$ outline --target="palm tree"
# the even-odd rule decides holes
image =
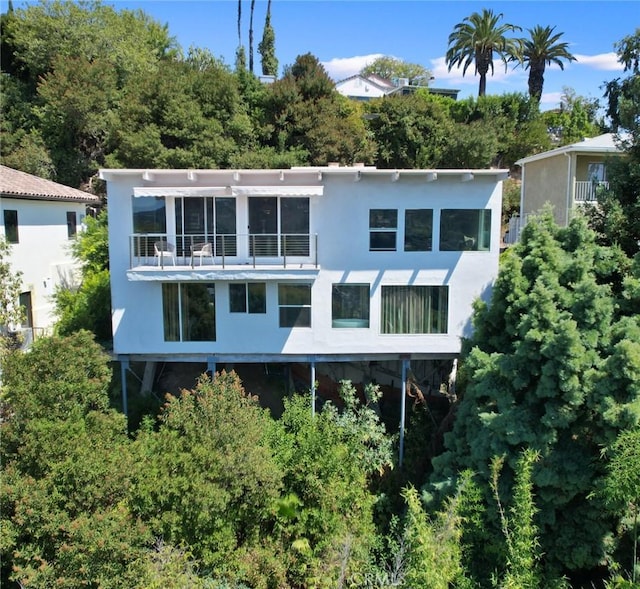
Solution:
[[[542,94],[546,65],[557,64],[563,71],[564,67],[563,60],[572,61],[576,59],[568,50],[568,42],[558,42],[563,33],[553,34],[555,27],[543,27],[537,25],[532,29],[528,29],[531,38],[522,40],[521,57],[525,69],[529,69],[528,87],[530,96],[539,101]]]
[[[495,15],[492,10],[483,9],[481,14],[476,12],[456,25],[448,40],[449,47],[446,54],[446,60],[449,71],[455,66],[463,65],[463,77],[471,63],[475,62],[475,73],[480,75],[479,88],[479,96],[484,96],[486,92],[486,76],[489,70],[493,73],[493,57],[495,52],[506,65],[518,55],[519,40],[505,37],[505,33],[512,31],[521,31],[520,27],[509,24],[497,25],[502,17],[502,13]]]

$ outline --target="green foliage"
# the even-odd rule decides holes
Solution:
[[[42,338],[36,341],[29,352],[13,354],[3,372],[6,394],[3,401],[1,522],[2,526],[2,582],[14,581],[25,586],[52,586],[74,588],[80,586],[120,587],[134,582],[128,567],[141,555],[149,538],[146,528],[132,516],[125,501],[134,464],[129,448],[124,416],[108,409],[107,387],[110,375],[107,358],[85,331],[68,338]]]
[[[618,437],[607,453],[609,457],[607,472],[600,492],[607,504],[624,515],[630,515],[629,529],[632,547],[631,552],[630,579],[635,583],[638,578],[638,571],[640,564],[637,551],[638,541],[638,522],[640,515],[640,427],[623,431]]]
[[[405,78],[409,79],[411,84],[416,85],[427,86],[432,73],[426,68],[419,64],[410,63],[390,56],[381,56],[372,61],[360,70],[360,75],[365,77],[375,75],[387,80],[391,80],[395,78]]]
[[[494,14],[493,10],[484,8],[481,13],[475,12],[461,22],[455,25],[453,32],[449,35],[448,42],[449,46],[445,57],[449,71],[454,67],[462,67],[463,76],[471,64],[475,64],[475,73],[480,75],[478,96],[484,96],[486,92],[486,76],[489,70],[493,73],[493,58],[495,53],[502,60],[506,68],[509,61],[518,55],[519,45],[517,40],[506,36],[506,33],[521,30],[521,28],[511,24],[499,24],[503,14]]]
[[[142,429],[134,446],[138,466],[129,500],[134,513],[149,524],[154,535],[161,537],[175,546],[188,545],[194,557],[209,569],[215,569],[219,575],[232,578],[242,574],[242,557],[260,545],[261,533],[275,504],[281,484],[281,476],[266,441],[269,419],[254,398],[244,392],[235,373],[222,372],[212,381],[203,376],[194,391],[183,391],[179,397],[170,397],[160,417],[159,430]]]
[[[263,75],[269,75],[276,76],[278,72],[278,61],[275,52],[275,32],[271,24],[271,0],[269,0],[267,7],[262,39],[258,46],[258,50],[262,58],[261,63]]]
[[[555,110],[546,111],[542,116],[554,144],[561,146],[577,142],[589,137],[597,136],[601,131],[601,127],[596,119],[599,106],[598,101],[577,95],[574,90],[568,87],[563,87],[563,94],[559,108]]]
[[[283,545],[291,548],[290,580],[294,585],[332,587],[340,577],[348,578],[356,574],[366,562],[368,551],[374,541],[373,512],[375,497],[368,489],[368,483],[391,463],[391,443],[384,435],[384,427],[373,410],[356,402],[353,386],[343,381],[340,393],[346,403],[342,413],[329,402],[315,418],[311,414],[308,397],[296,396],[285,401],[285,409],[281,419],[274,423],[271,440],[276,459],[283,473],[283,484],[288,494],[279,507],[276,530]]]
[[[521,448],[530,448],[541,455],[533,476],[539,511],[540,539],[547,567],[588,568],[601,563],[611,549],[610,540],[615,528],[612,516],[600,502],[586,499],[604,466],[597,460],[600,444],[608,445],[620,430],[640,421],[639,390],[632,380],[637,373],[636,355],[625,351],[637,347],[636,330],[628,330],[629,322],[636,323],[635,317],[616,317],[617,306],[609,287],[614,269],[609,264],[609,251],[596,245],[593,233],[588,231],[583,220],[576,218],[566,230],[556,227],[548,214],[527,224],[520,243],[506,253],[489,305],[478,303],[474,317],[475,333],[465,347],[462,379],[467,382],[452,433],[445,438],[447,451],[434,461],[434,482],[443,484],[460,470],[471,468],[487,481],[491,478],[486,466],[494,455],[506,455],[506,482],[514,471]]]
[[[405,542],[407,546],[407,560],[405,577],[403,587],[419,587],[427,589],[446,589],[451,586],[464,586],[464,572],[462,564],[461,539],[463,523],[457,510],[457,496],[447,500],[443,509],[437,513],[435,519],[431,521],[425,512],[415,488],[409,487],[402,493],[407,505],[407,513],[405,517]],[[460,484],[460,493],[464,493],[465,482]]]
[[[112,336],[111,314],[110,277],[108,266],[108,242],[107,213],[103,210],[96,218],[86,217],[86,230],[78,234],[71,247],[74,257],[82,264],[82,273],[80,285],[60,285],[54,295],[57,316],[56,331],[59,335],[69,335],[82,329],[91,331],[100,342],[109,342]]]
[[[22,291],[22,283],[21,272],[13,272],[9,258],[11,245],[4,238],[0,236],[0,369],[2,366],[2,360],[6,351],[6,347],[10,343],[7,339],[7,329],[20,323],[23,317],[23,312],[19,305],[19,296]]]

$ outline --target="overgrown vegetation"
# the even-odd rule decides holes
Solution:
[[[638,220],[638,31],[617,47],[628,77],[609,87],[611,121],[630,134],[624,146],[629,156],[610,168],[610,187],[588,225],[583,218],[559,229],[547,214],[533,220],[523,232],[522,242],[505,253],[490,303],[476,305],[473,337],[464,344],[453,428],[440,449],[431,416],[418,412],[411,421],[403,472],[394,463],[395,449],[376,412],[358,401],[351,383],[342,383],[342,406],[328,404],[313,418],[307,397],[291,396],[279,421],[271,419],[233,373],[221,373],[172,398],[128,435],[124,416],[110,407],[108,391],[112,370],[99,342],[110,337],[106,215],[88,221],[88,231],[75,242],[75,254],[84,264],[79,290],[56,293],[60,320],[55,337],[38,339],[28,353],[8,352],[3,356],[1,406],[0,583],[35,587],[244,588],[402,587],[519,588],[581,586],[578,580],[629,588],[638,582],[640,370],[640,272]],[[242,66],[234,72],[206,51],[194,48],[184,57],[167,30],[138,12],[118,11],[98,3],[48,2],[2,15],[3,163],[77,186],[91,179],[99,166],[266,167],[360,161],[384,167],[511,167],[517,158],[597,132],[596,105],[567,92],[560,111],[541,116],[535,101],[518,94],[453,101],[419,90],[415,95],[359,105],[338,96],[320,63],[313,55],[301,55],[272,86],[263,86]],[[0,243],[0,285],[13,301],[17,280],[6,262],[8,249]],[[268,32],[262,54],[273,71],[273,39]],[[15,309],[3,299],[0,310],[8,321]]]

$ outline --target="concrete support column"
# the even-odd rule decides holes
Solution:
[[[404,455],[404,441],[405,425],[407,382],[407,376],[409,371],[410,361],[404,357],[402,360],[402,372],[401,395],[401,405],[400,424],[399,453],[399,467],[402,467]]]
[[[315,416],[316,392],[316,379],[315,362],[311,362],[310,367],[311,391],[311,404],[312,416]]]

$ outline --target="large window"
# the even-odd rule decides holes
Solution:
[[[153,245],[159,236],[164,236],[166,233],[166,222],[165,201],[165,197],[132,197],[133,231],[138,235],[134,241],[134,255],[154,256],[154,249]],[[148,237],[145,234],[153,234]]]
[[[179,255],[188,254],[191,250],[191,245],[203,243],[212,243],[215,256],[237,256],[236,222],[236,199],[231,197],[183,197],[175,199],[175,215],[177,238],[177,247]]]
[[[216,337],[215,304],[215,291],[214,284],[187,283],[181,284],[171,283],[162,284],[163,304],[164,341],[215,341]]]
[[[409,209],[405,211],[405,226],[404,247],[405,251],[432,251],[432,231],[433,211],[430,209]]]
[[[18,214],[17,210],[4,210],[4,219],[5,237],[8,243],[19,243],[18,224]]]
[[[229,288],[230,313],[266,313],[266,283],[231,283]]]
[[[397,209],[370,209],[369,214],[370,244],[369,251],[396,251],[397,220]]]
[[[250,254],[259,257],[296,256],[308,256],[310,251],[309,234],[310,226],[308,197],[284,197],[269,196],[265,197],[250,197],[248,201],[249,211]]]
[[[76,212],[71,211],[66,213],[67,229],[68,234],[68,238],[70,239],[74,238],[77,233],[77,217]]]
[[[278,284],[279,321],[280,327],[311,327],[311,285],[307,284]]]
[[[447,333],[448,303],[448,287],[444,286],[381,286],[382,307],[381,318],[382,334],[414,334]]]
[[[368,284],[334,284],[332,288],[332,327],[337,328],[369,328],[369,314],[370,288]]]
[[[488,251],[490,247],[491,221],[491,211],[487,209],[442,209],[440,219],[440,251]]]

